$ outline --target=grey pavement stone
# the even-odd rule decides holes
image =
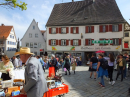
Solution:
[[[64,73],[60,68],[59,73],[63,75],[63,80],[65,84],[69,85],[69,93],[64,97],[130,97],[130,95],[128,95],[128,89],[130,86],[130,78],[129,76],[127,80],[124,79],[122,83],[120,80],[121,76],[116,83],[115,82],[114,86],[108,84],[109,81],[108,81],[104,79],[105,83],[105,88],[100,87],[98,83],[99,81],[100,83],[100,78],[99,78],[95,81],[94,79],[90,79],[89,76],[90,76],[90,72],[88,72],[88,68],[90,67],[84,66],[78,66],[76,69],[76,74],[74,75],[72,71],[71,74],[72,75],[64,75]],[[113,79],[115,80],[117,72],[115,70],[114,73]],[[45,78],[48,74],[48,70],[47,69],[44,75],[45,75]]]

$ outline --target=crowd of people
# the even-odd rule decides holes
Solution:
[[[121,75],[121,82],[125,79],[127,79],[126,74],[127,76],[127,69],[128,71],[130,68],[130,55],[129,57],[127,53],[124,53],[124,55],[120,54],[115,58],[113,54],[111,52],[108,57],[104,57],[103,54],[98,54],[98,55],[97,57],[95,53],[93,53],[91,58],[90,61],[89,72],[90,70],[90,77],[92,80],[92,76],[94,73],[94,80],[96,80],[96,78],[101,78],[100,82],[99,83],[100,86],[104,88],[105,87],[104,80],[104,75],[105,77],[105,78],[109,80],[109,82],[107,82],[111,85],[114,85],[115,84],[115,80],[118,80],[119,75]],[[116,78],[113,78],[113,75],[114,67],[117,67],[116,70],[117,71]],[[127,68],[127,63],[128,64],[128,70]],[[130,88],[129,91],[130,93]]]

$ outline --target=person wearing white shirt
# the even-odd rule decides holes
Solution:
[[[13,56],[14,61],[13,62],[14,67],[17,68],[19,67],[19,63],[17,58],[15,57],[17,56]]]

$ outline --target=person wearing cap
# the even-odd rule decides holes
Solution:
[[[44,93],[48,91],[47,84],[45,79],[44,74],[41,63],[34,57],[33,58],[33,53],[30,52],[30,48],[24,47],[22,48],[20,48],[20,52],[16,52],[15,55],[20,55],[20,59],[23,60],[21,61],[27,65],[25,69],[25,84],[23,88],[21,89],[21,93],[27,94],[27,97],[43,97]]]

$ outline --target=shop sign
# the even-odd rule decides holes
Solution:
[[[43,50],[45,49],[40,49],[41,52],[45,51]]]
[[[75,47],[73,47],[75,46],[71,47],[70,51],[75,51]]]
[[[95,44],[108,44],[111,43],[109,44],[113,43],[113,40],[92,40],[92,43]]]
[[[56,47],[52,47],[52,51],[57,51]]]
[[[81,47],[81,50],[96,50],[94,51],[101,50],[112,50],[112,48],[111,47],[107,47],[99,46],[101,47],[98,46],[96,47]],[[121,49],[120,48],[120,46],[118,46],[114,49],[117,50]]]

